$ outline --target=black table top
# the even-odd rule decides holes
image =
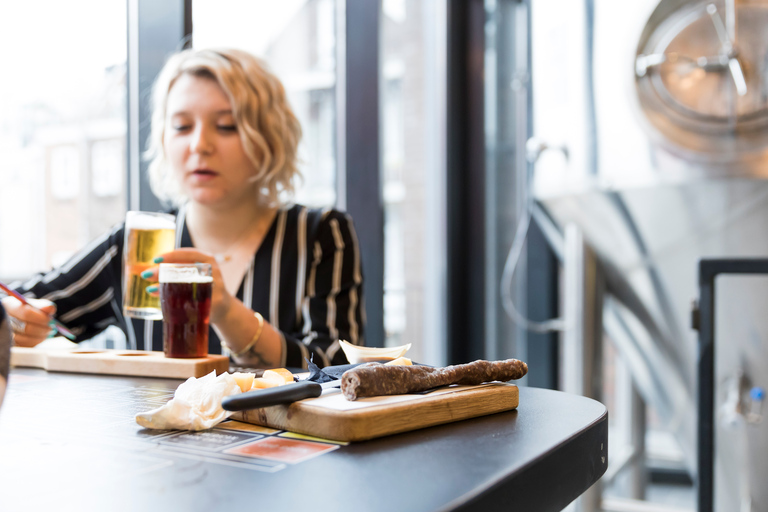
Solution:
[[[131,510],[146,512],[156,510],[204,511],[252,509],[271,511],[327,510],[338,512],[506,510],[546,511],[562,509],[601,477],[607,466],[607,413],[604,405],[586,398],[555,391],[522,387],[517,410],[348,445],[296,440],[285,441],[329,451],[298,461],[246,457],[248,446],[266,446],[263,441],[285,442],[278,432],[246,432],[218,429],[199,434],[142,430],[132,419],[136,412],[153,408],[168,400],[181,380],[63,374],[21,368],[12,370],[5,402],[0,410],[0,510]],[[291,445],[282,451],[282,458],[297,453]]]

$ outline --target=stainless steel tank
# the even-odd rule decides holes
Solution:
[[[545,0],[532,3],[533,132],[546,146],[567,148],[567,152],[545,152],[536,164],[533,187],[535,197],[560,226],[576,223],[607,269],[608,289],[615,298],[606,310],[605,325],[628,365],[643,397],[678,442],[693,476],[696,468],[696,332],[690,327],[691,302],[697,295],[697,262],[702,257],[768,257],[768,93],[768,1],[610,1],[576,2]],[[715,497],[716,511],[768,511],[768,487],[762,484],[768,460],[768,430],[761,423],[761,402],[750,399],[750,388],[768,388],[768,276],[721,278],[716,312],[717,386]]]

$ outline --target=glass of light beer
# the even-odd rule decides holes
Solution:
[[[163,342],[165,356],[173,358],[191,358],[206,357],[208,353],[208,336],[212,288],[211,265],[202,263],[195,264],[160,264],[159,277],[160,300],[163,317]]]
[[[169,214],[137,211],[128,211],[126,216],[124,250],[124,278],[123,285],[124,289],[123,304],[124,314],[129,317],[152,320],[162,319],[159,297],[148,294],[146,288],[153,283],[141,277],[141,273],[155,265],[153,260],[161,254],[174,250],[175,246],[175,216]]]

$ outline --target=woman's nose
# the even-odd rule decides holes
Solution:
[[[210,134],[204,127],[198,127],[194,132],[190,143],[192,151],[196,153],[209,154],[213,151],[214,147]]]

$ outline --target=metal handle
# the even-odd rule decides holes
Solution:
[[[543,152],[550,150],[555,150],[561,152],[567,160],[569,157],[569,149],[564,145],[552,145],[537,137],[531,137],[526,142],[526,157],[529,162],[535,164]]]

